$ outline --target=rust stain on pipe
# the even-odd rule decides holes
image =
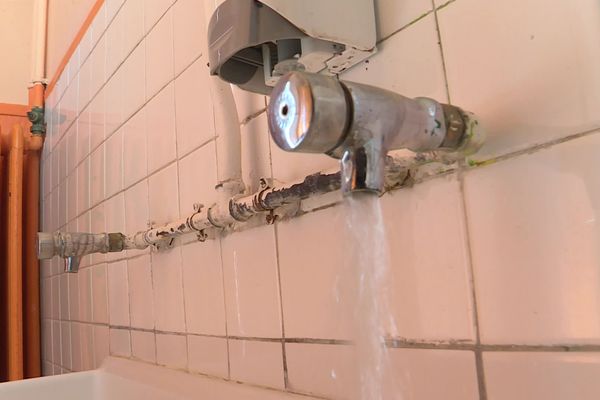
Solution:
[[[22,125],[14,125],[11,134],[11,140],[8,171],[8,247],[7,251],[8,259],[8,291],[8,380],[18,380],[23,378],[23,307],[22,290],[23,286],[22,275],[22,224],[23,212],[22,208],[24,141]]]

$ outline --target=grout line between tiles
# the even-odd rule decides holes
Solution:
[[[447,98],[448,103],[451,104],[451,97],[449,87],[448,76],[447,72],[445,56],[443,47],[441,31],[440,30],[438,14],[438,10],[435,6],[435,0],[431,0],[433,8],[433,13],[435,22],[436,30],[442,65],[444,80],[445,87]],[[445,6],[448,4],[447,2]]]
[[[287,358],[285,342],[285,328],[283,306],[283,299],[281,279],[280,253],[279,246],[279,238],[278,225],[277,221],[274,225],[275,255],[276,255],[278,291],[279,298],[280,320],[281,325],[282,347],[282,360],[284,380],[284,386],[286,389],[289,388],[289,383],[287,362]]]
[[[470,292],[472,304],[472,316],[476,335],[475,362],[479,395],[481,400],[487,400],[487,395],[484,366],[482,352],[480,347],[481,341],[478,304],[477,299],[476,283],[471,240],[472,236],[470,232],[466,198],[464,187],[464,165],[459,167],[457,174],[459,185],[459,194],[461,198],[461,204],[464,229],[463,237],[465,241],[466,248],[470,286]]]
[[[386,339],[387,348],[410,349],[467,351],[496,352],[533,352],[556,353],[576,353],[581,352],[600,353],[600,344],[500,344],[480,344],[464,341],[420,341],[399,338],[395,339]],[[238,341],[281,343],[309,344],[322,345],[351,346],[352,342],[348,340],[308,338],[282,338],[231,336],[168,331],[133,327],[127,326],[71,320],[66,321],[58,319],[43,318],[44,321],[53,322],[66,322],[113,329],[143,332],[166,335],[187,336],[226,339]]]

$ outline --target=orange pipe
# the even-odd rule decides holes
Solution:
[[[24,240],[23,248],[24,266],[23,270],[24,292],[24,356],[24,374],[26,378],[41,377],[41,343],[40,320],[40,304],[39,263],[36,253],[36,236],[39,226],[39,178],[40,156],[39,150],[34,150],[27,153],[25,165],[24,196]]]
[[[32,107],[43,107],[44,101],[44,85],[40,83],[36,83],[31,87],[29,88],[28,93],[29,105]]]
[[[8,277],[7,281],[8,287],[8,380],[16,380],[23,379],[23,309],[22,290],[23,286],[22,277],[22,206],[23,184],[23,167],[24,147],[23,128],[19,125],[14,125],[11,134],[11,144],[9,156],[8,179],[9,190],[8,205],[8,248],[7,252],[8,258]]]

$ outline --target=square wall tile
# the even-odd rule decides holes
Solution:
[[[94,367],[99,368],[104,360],[105,358],[109,356],[109,330],[108,326],[100,326],[98,325],[93,327],[94,341]]]
[[[350,309],[348,303],[349,299],[341,286],[340,278],[343,272],[343,263],[344,247],[339,235],[344,231],[344,216],[339,206],[307,214],[295,219],[280,223],[277,225],[283,314],[286,338],[352,339],[352,322]]]
[[[126,0],[106,0],[105,7],[106,11],[106,24],[107,26],[111,24],[113,20],[114,19],[121,8],[125,1]]]
[[[104,36],[98,41],[89,58],[89,61],[91,65],[90,96],[93,99],[96,94],[100,91],[106,80],[106,36]]]
[[[156,358],[157,364],[166,366],[172,368],[183,369],[187,368],[187,340],[185,335],[160,334],[156,334]]]
[[[281,323],[281,314],[277,257],[274,226],[268,225],[245,231],[233,233],[222,240],[223,268],[227,309],[227,320],[228,334],[235,336],[260,337],[276,338],[282,336]]]
[[[385,39],[395,32],[421,17],[425,14],[432,11],[432,2],[425,0],[408,0],[400,2],[393,0],[375,0],[375,11],[377,34],[377,40]]]
[[[125,329],[117,329],[111,328],[109,332],[110,348],[110,354],[125,357],[130,357],[131,355],[130,331]]]
[[[438,12],[439,22],[450,94],[453,102],[468,110],[474,111],[485,125],[488,136],[484,148],[473,158],[484,159],[573,134],[600,127],[600,77],[597,73],[600,67],[600,50],[595,39],[600,35],[600,3],[594,0],[584,0],[550,5],[542,0],[523,1],[515,0],[488,3],[475,0],[454,2]],[[530,112],[533,103],[536,111]],[[494,50],[490,51],[490,42]]]
[[[190,372],[195,372],[223,378],[228,378],[228,357],[227,340],[223,338],[188,335],[188,364]]]
[[[340,399],[358,399],[360,390],[358,382],[358,375],[356,357],[352,347],[341,345],[331,345],[296,343],[285,343],[289,388],[295,391]]]
[[[61,349],[62,353],[61,358],[62,361],[61,364],[64,368],[68,369],[72,369],[71,352],[71,331],[70,322],[66,321],[62,321],[61,323],[60,335],[61,333]]]
[[[193,0],[182,0],[176,2],[173,7],[174,29],[174,62],[175,74],[180,73],[185,68],[190,65],[191,62],[202,54],[207,55],[207,35],[204,10],[205,5],[203,1]]]
[[[70,320],[69,313],[69,287],[68,274],[63,273],[59,275],[59,293],[60,297],[59,304],[60,305],[59,314],[61,320]]]
[[[597,153],[600,148],[600,135],[596,134],[564,143],[535,153],[514,158],[468,172],[465,177],[465,193],[475,280],[481,338],[484,343],[527,344],[600,343],[600,271],[598,267],[600,260],[597,245],[599,238],[597,211],[600,206],[600,182],[595,171]]]
[[[125,37],[125,32],[130,28],[127,26],[129,21],[125,20],[123,12],[119,11],[106,30],[106,75],[108,79],[119,66],[125,58],[125,45],[124,41]]]
[[[125,191],[125,231],[129,234],[133,234],[136,232],[141,231],[147,228],[149,215],[148,206],[148,184],[147,180],[143,180]],[[137,251],[132,250],[131,253],[135,253]]]
[[[129,305],[128,277],[127,262],[124,260],[107,264],[108,286],[109,318],[110,325],[123,326],[130,326]]]
[[[76,163],[79,163],[83,160],[89,155],[90,151],[90,109],[88,106],[80,115],[77,121],[77,136]]]
[[[51,278],[43,278],[40,280],[41,312],[41,319],[47,319],[52,318],[52,310],[51,306],[52,300],[52,289]]]
[[[106,197],[110,197],[123,189],[123,129],[120,129],[106,140],[105,149],[105,183]]]
[[[93,100],[90,104],[89,108],[90,128],[90,151],[94,151],[105,139],[105,101],[104,90],[102,90]]]
[[[148,362],[155,363],[156,361],[156,343],[155,334],[151,332],[132,330],[131,332],[131,336],[132,354],[133,358]]]
[[[148,181],[149,187],[149,216],[152,224],[162,224],[173,221],[179,217],[178,178],[177,163],[174,163],[166,168],[149,177]]]
[[[53,346],[52,329],[52,320],[43,318],[41,321],[42,343],[41,342],[42,348],[42,359],[45,360],[52,361],[53,353],[52,344]]]
[[[88,324],[80,324],[81,353],[81,370],[84,371],[94,369],[95,366],[94,361],[95,352],[93,331],[94,325]]]
[[[82,162],[76,169],[77,179],[77,188],[76,192],[77,196],[76,210],[76,214],[80,215],[89,209],[90,205],[90,158],[85,158]]]
[[[151,2],[146,2],[144,13],[145,18],[145,30],[146,32],[150,31],[157,22],[165,13],[169,8],[176,0],[155,0]]]
[[[192,333],[216,335],[226,335],[225,304],[223,289],[223,281],[220,248],[219,240],[209,240],[203,243],[197,242],[181,247],[183,262],[183,282],[185,295],[187,332]]]
[[[541,352],[529,353],[492,352],[483,354],[487,393],[490,400],[498,399],[527,400],[535,399],[554,400],[570,399],[587,400],[597,399],[600,392],[600,383],[597,378],[600,371],[600,354],[584,352],[566,353],[559,352],[553,353],[545,353]]]
[[[71,320],[78,321],[80,320],[80,315],[79,310],[80,310],[79,287],[79,279],[77,274],[67,274],[68,278],[69,293],[69,297],[68,301],[69,305],[69,315]],[[44,303],[47,301],[44,299]],[[47,280],[42,281],[46,282]],[[45,299],[45,296],[42,297]]]
[[[85,268],[80,270],[77,274],[79,278],[78,285],[79,291],[80,313],[80,320],[83,322],[92,322],[92,295],[91,268]]]
[[[148,128],[147,133],[148,171],[153,172],[176,159],[177,151],[175,125],[175,111],[174,86],[172,83],[167,86],[146,105],[146,125]]]
[[[77,156],[77,123],[74,123],[68,130],[66,134],[66,158],[67,162],[66,167],[66,174],[71,175],[75,169],[78,163]]]
[[[105,134],[108,139],[120,126],[124,119],[123,115],[124,103],[123,89],[125,85],[125,77],[123,68],[119,68],[111,78],[107,82],[103,90],[105,99]]]
[[[124,187],[128,187],[143,178],[147,175],[147,147],[146,138],[147,134],[145,108],[138,112],[125,124],[123,129],[124,133],[123,160]]]
[[[77,372],[82,371],[82,356],[81,345],[82,347],[80,331],[81,333],[80,323],[76,322],[71,322],[71,342],[70,344],[71,348],[72,370],[73,372]],[[45,337],[46,333],[42,329],[42,336]]]
[[[185,332],[185,321],[183,292],[182,269],[181,250],[178,246],[174,248],[157,253],[152,253],[152,278],[154,298],[155,316],[155,325],[157,330],[175,332]]]
[[[53,366],[50,362],[46,361],[43,361],[42,364],[42,376],[52,376],[53,374]]]
[[[177,141],[178,156],[184,155],[216,136],[213,111],[210,78],[205,56],[197,60],[175,80],[175,94]]]
[[[146,92],[149,99],[165,85],[174,78],[173,49],[173,15],[170,9],[158,22],[146,36]],[[154,7],[145,8],[149,11]]]
[[[381,302],[387,302],[394,326],[390,327],[389,334],[418,340],[453,341],[475,341],[471,279],[463,202],[460,185],[455,174],[418,184],[411,188],[389,193],[380,198],[380,202],[389,254],[389,265],[384,273],[389,274],[377,292],[382,293]]]
[[[243,340],[229,340],[230,374],[230,380],[283,389],[284,385],[282,347],[282,343],[272,342],[251,341]]]
[[[56,320],[52,320],[52,362],[57,365],[62,365],[62,350],[61,345],[62,341],[61,334],[61,322]]]
[[[66,195],[66,222],[69,222],[73,220],[77,217],[77,199],[78,195],[77,184],[77,174],[78,173],[74,172],[68,176],[65,187]]]
[[[126,28],[124,34],[124,41],[123,45],[124,49],[124,55],[127,56],[141,40],[145,33],[144,26],[144,12],[145,4],[149,2],[142,0],[127,0],[123,6],[121,11],[126,24]]]
[[[217,165],[215,147],[215,142],[209,142],[185,157],[179,160],[178,164],[179,172],[179,185],[180,209],[182,214],[188,214],[193,211],[193,204],[199,203],[206,207],[210,207],[218,200],[218,194],[215,188],[217,184]]]
[[[125,81],[127,84],[127,90],[123,91],[123,116],[125,121],[138,110],[144,104],[145,100],[145,46],[143,40],[132,52],[130,56],[126,59],[122,67]],[[140,0],[133,0],[126,3],[140,3]]]
[[[91,272],[92,292],[93,297],[92,304],[92,321],[96,323],[108,323],[108,313],[107,290],[107,283],[106,264],[100,264],[89,268]]]
[[[384,398],[392,398],[401,394],[400,398],[428,399],[469,400],[480,400],[474,352],[468,351],[425,349],[399,349],[389,349],[388,355],[389,363],[387,374],[384,374]]]
[[[287,343],[286,348],[286,356],[290,388],[296,391],[316,395],[335,398],[433,399],[438,398],[461,400],[466,399],[479,400],[474,353],[467,351],[417,349],[389,349],[386,355],[380,382],[372,389],[358,385],[360,373],[356,359],[357,355],[353,346],[295,343]]]
[[[342,74],[340,79],[381,87],[408,97],[416,97],[421,96],[433,98],[441,102],[447,102],[447,96],[445,84],[444,73],[434,15],[431,14],[380,44],[378,46],[378,52],[372,57]],[[410,63],[406,58],[406,54],[410,54]],[[407,4],[414,0],[397,4]]]
[[[90,60],[86,60],[83,64],[79,72],[78,77],[79,94],[78,105],[78,116],[81,112],[86,107],[91,99],[91,78],[92,66]]]
[[[154,329],[154,306],[152,280],[151,263],[149,254],[134,258],[127,260],[128,268],[129,296],[131,326],[136,328],[149,329]]]

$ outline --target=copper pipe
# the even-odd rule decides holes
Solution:
[[[29,105],[32,107],[43,107],[44,101],[44,85],[40,83],[37,83],[29,88],[28,95]]]
[[[23,129],[21,125],[14,125],[11,134],[11,144],[9,156],[8,179],[9,190],[8,195],[8,248],[7,252],[8,258],[8,288],[7,292],[8,296],[8,374],[9,381],[23,379],[23,307],[22,290],[23,286],[22,277],[22,212],[24,144]]]
[[[26,378],[41,377],[41,344],[40,321],[40,301],[39,264],[36,254],[36,237],[39,226],[39,178],[40,156],[39,150],[31,150],[27,152],[25,165],[24,196],[24,231],[23,248],[24,266],[23,270],[24,292],[24,341],[25,369],[24,374]]]

